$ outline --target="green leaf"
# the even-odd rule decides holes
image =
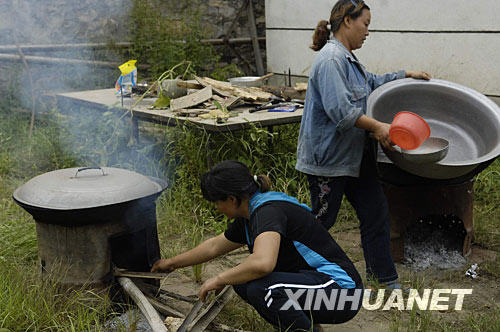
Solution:
[[[165,95],[160,91],[159,97],[155,103],[153,105],[154,108],[168,108],[170,105],[170,101],[171,101],[169,97]]]

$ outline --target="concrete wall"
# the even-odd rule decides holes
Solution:
[[[500,21],[497,16],[500,11],[500,0],[481,0],[477,1],[459,0],[372,0],[367,2],[371,9],[372,19],[370,27],[370,35],[361,49],[354,52],[370,72],[381,73],[402,69],[419,69],[427,71],[435,77],[451,81],[468,86],[500,101],[500,57]],[[328,20],[335,1],[327,0],[306,1],[302,0],[266,0],[266,27],[268,72],[282,73],[290,68],[293,75],[307,76],[315,55],[308,47],[311,43],[314,29],[319,20]]]

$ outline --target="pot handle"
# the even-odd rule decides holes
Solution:
[[[74,178],[76,178],[79,172],[87,170],[96,169],[100,170],[102,171],[102,175],[104,176],[106,175],[104,171],[101,167],[85,167],[83,168],[79,168],[75,174]]]

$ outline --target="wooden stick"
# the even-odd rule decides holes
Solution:
[[[147,294],[155,297],[159,294],[163,295],[182,301],[190,303],[194,303],[197,301],[197,297],[189,297],[174,293],[154,286],[141,281],[138,281],[136,284],[143,292]]]
[[[98,49],[121,48],[129,48],[134,44],[130,42],[119,42],[114,44],[106,43],[85,43],[63,44],[50,44],[28,45],[19,45],[24,52],[51,52],[68,50],[89,49]],[[205,44],[222,45],[228,43],[233,45],[236,44],[248,44],[252,42],[252,38],[231,38],[227,40],[223,38],[213,39],[201,39],[199,43]],[[17,45],[2,45],[0,48],[0,53],[17,53]],[[266,37],[259,37],[258,42],[266,42]],[[185,41],[175,41],[181,43]]]
[[[201,85],[204,87],[206,87],[211,86],[214,93],[218,94],[219,96],[226,97],[232,97],[232,95],[226,92],[220,90],[216,87],[213,86],[207,82],[206,81],[206,80],[197,76],[194,76],[195,80]]]
[[[30,124],[29,131],[29,138],[31,139],[34,127],[35,115],[36,106],[34,89],[32,73],[26,60],[25,56],[20,47],[17,43],[17,35],[16,38],[16,44],[19,55],[27,73],[29,78],[30,84],[31,95],[32,103],[32,107]]]
[[[178,87],[189,89],[202,89],[204,86],[200,84],[195,81],[194,82],[190,81],[178,81],[177,84]]]
[[[112,68],[116,69],[121,63],[116,62],[100,61],[92,61],[76,59],[57,58],[51,57],[29,56],[24,56],[25,60],[29,63],[52,65],[56,64],[61,65],[66,65],[70,66],[79,65],[88,65],[92,66]],[[19,55],[4,54],[0,54],[0,62],[4,62],[8,61],[12,62],[23,61]],[[149,68],[149,65],[138,65],[137,68]]]
[[[146,318],[150,326],[154,332],[168,332],[168,331],[162,320],[159,316],[157,311],[153,307],[144,295],[130,279],[125,277],[121,277],[117,280],[131,298],[132,298]]]
[[[220,312],[226,304],[232,297],[234,293],[231,286],[227,285],[221,292],[209,305],[191,324],[189,330],[191,332],[203,332],[208,326],[215,318]]]
[[[191,310],[186,317],[182,324],[177,331],[178,332],[187,332],[188,328],[191,323],[197,316],[199,312],[202,308],[204,303],[200,300],[198,300],[193,306]]]
[[[259,76],[263,76],[265,72],[264,70],[263,61],[261,53],[257,35],[257,31],[255,21],[254,11],[253,7],[252,0],[248,1],[248,20],[250,28],[255,59],[256,63],[257,73]]]
[[[139,278],[152,279],[163,279],[167,277],[168,277],[169,273],[163,273],[143,272],[136,272],[118,269],[115,269],[113,273],[114,273],[114,276],[119,277]]]
[[[184,314],[171,307],[164,303],[154,298],[147,296],[146,297],[147,299],[151,304],[154,308],[164,315],[179,318],[184,318],[185,316]]]
[[[86,43],[64,44],[51,44],[29,45],[20,45],[21,49],[26,52],[49,52],[69,50],[90,49],[108,49],[112,47],[119,48],[127,48],[133,45],[129,42],[120,42],[112,44],[106,43]],[[0,48],[0,53],[14,53],[17,49],[16,45],[2,45]]]

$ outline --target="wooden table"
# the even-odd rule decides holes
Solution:
[[[276,125],[280,125],[300,122],[302,117],[303,109],[299,109],[294,112],[269,112],[265,110],[253,113],[249,113],[250,108],[240,108],[241,112],[236,115],[231,117],[224,123],[216,123],[215,119],[203,119],[196,117],[187,117],[179,116],[169,110],[156,110],[150,108],[157,98],[146,98],[135,105],[138,97],[128,98],[124,98],[122,107],[120,98],[115,95],[115,89],[103,89],[57,94],[57,100],[59,107],[70,107],[74,105],[82,106],[102,111],[132,109],[131,115],[137,128],[137,120],[159,123],[171,126],[176,126],[188,122],[208,131],[213,132],[223,132],[247,129],[254,125],[262,127],[270,127]]]

